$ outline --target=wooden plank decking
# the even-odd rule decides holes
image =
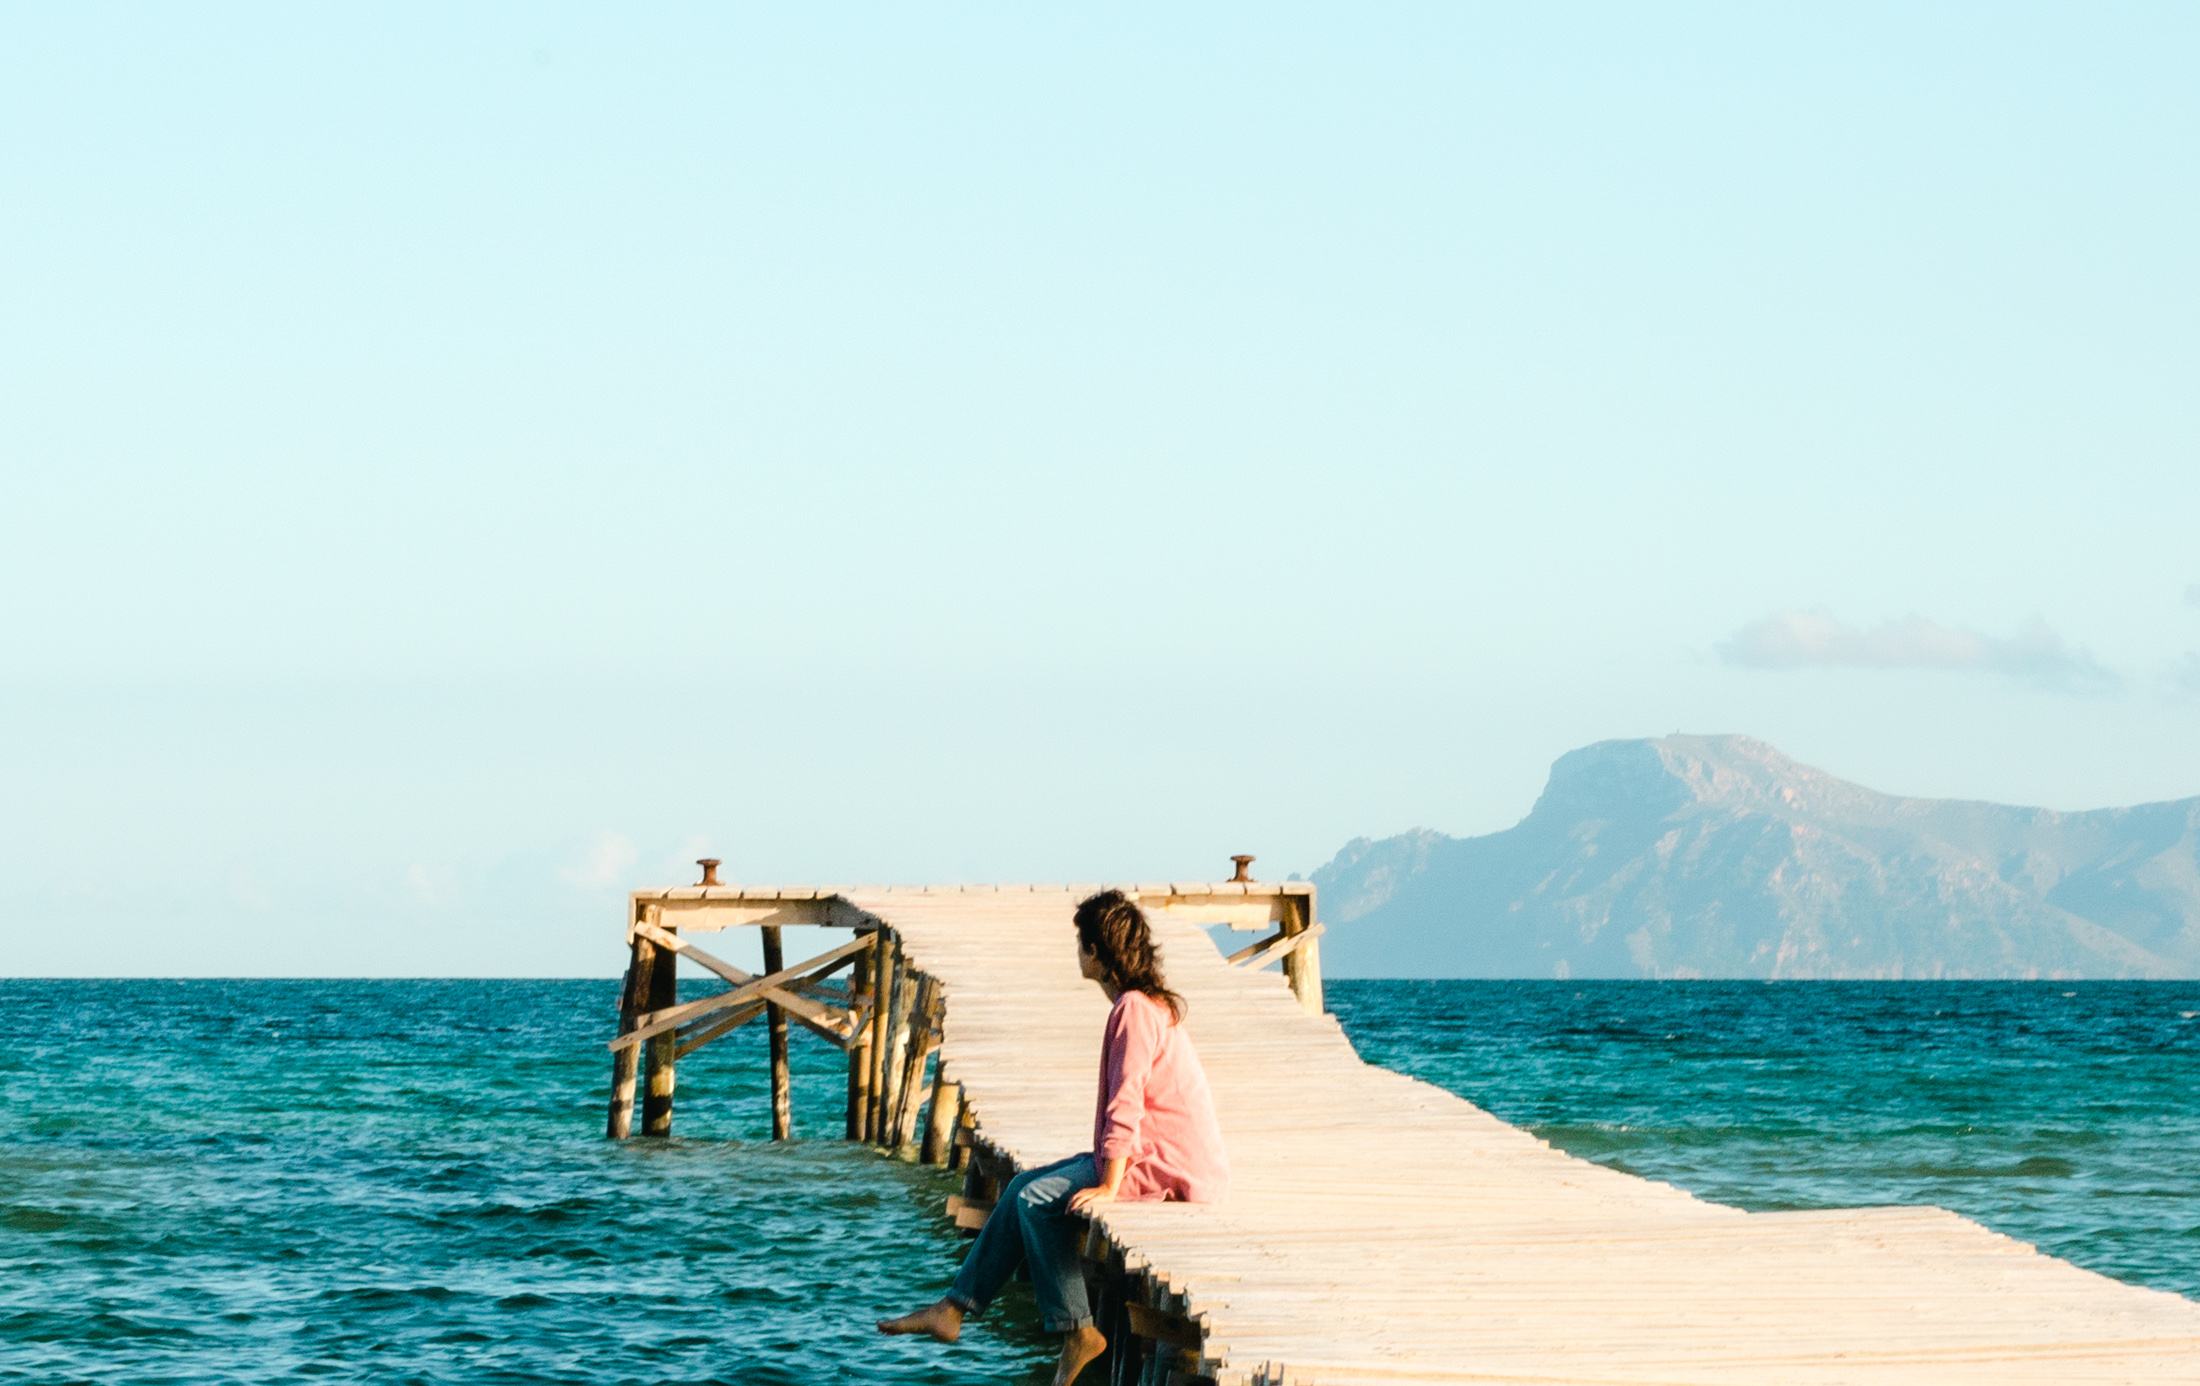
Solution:
[[[1113,1205],[1100,1222],[1127,1260],[1185,1295],[1220,1383],[1476,1382],[1738,1386],[1924,1383],[2200,1383],[2200,1304],[2086,1272],[1939,1208],[1748,1214],[1566,1155],[1445,1091],[1361,1062],[1332,1017],[1307,1013],[1276,973],[1230,969],[1192,919],[1154,912],[1169,977],[1191,1002],[1189,1025],[1216,1095],[1233,1169],[1234,1196],[1226,1206]],[[1075,970],[1070,889],[1003,887],[978,890],[830,890],[833,908],[889,926],[909,963],[945,985],[944,1064],[976,1114],[982,1141],[1023,1166],[1089,1149],[1103,996]]]

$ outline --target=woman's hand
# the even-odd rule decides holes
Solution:
[[[1118,1157],[1101,1161],[1100,1184],[1075,1191],[1069,1200],[1068,1210],[1073,1213],[1086,1212],[1095,1207],[1116,1201],[1118,1194],[1129,1164],[1128,1158]]]

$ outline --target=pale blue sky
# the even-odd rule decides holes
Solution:
[[[13,6],[0,12],[0,973],[612,973],[622,889],[685,879],[706,848],[750,881],[1187,878],[1252,850],[1260,875],[1312,870],[1351,836],[1508,826],[1563,750],[1609,737],[1738,730],[1876,788],[2074,808],[2200,794],[2200,13],[2184,6],[1884,6],[992,9]]]

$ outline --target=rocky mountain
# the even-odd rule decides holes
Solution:
[[[1320,890],[1325,970],[1340,976],[1445,977],[2112,978],[2200,976],[2200,798],[2078,813],[1885,795],[1800,764],[1748,736],[1680,736],[1598,743],[1560,757],[1531,813],[1512,829],[1464,840],[1429,831],[1350,843],[1313,877]]]

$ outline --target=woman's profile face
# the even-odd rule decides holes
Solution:
[[[1089,980],[1099,981],[1103,977],[1096,951],[1088,948],[1080,937],[1077,941],[1077,945],[1081,975]]]

